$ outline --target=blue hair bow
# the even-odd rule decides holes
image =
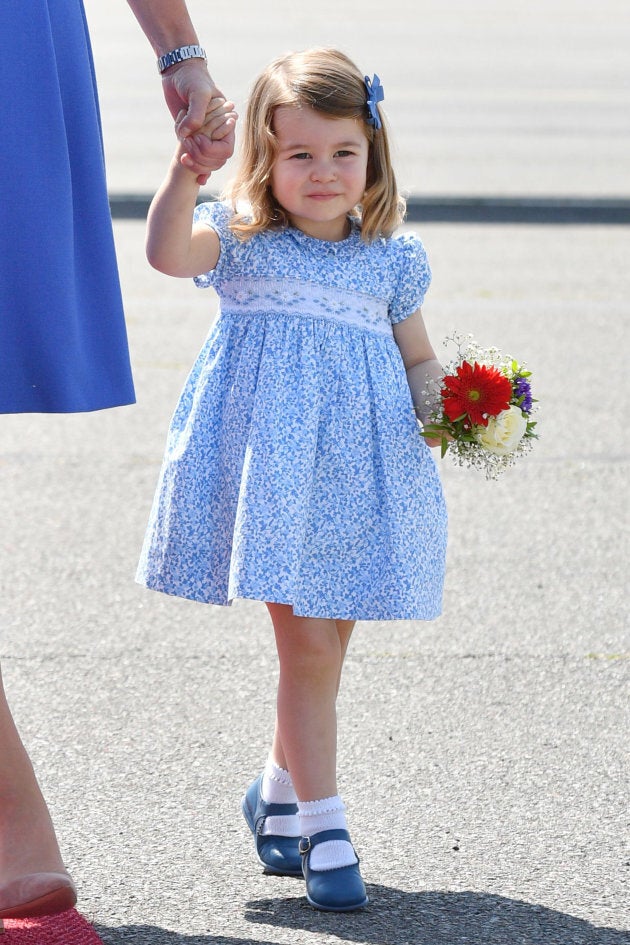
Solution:
[[[377,104],[384,100],[384,91],[378,75],[374,74],[371,81],[367,75],[364,79],[367,93],[367,105],[369,116],[367,120],[369,124],[373,125],[377,130],[381,129],[382,125],[381,119],[378,111]]]

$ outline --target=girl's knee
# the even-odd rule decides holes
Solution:
[[[307,672],[324,674],[334,674],[338,671],[340,660],[340,646],[338,636],[334,635],[316,632],[303,634],[301,641],[294,649],[293,658],[294,665],[301,667]]]
[[[278,611],[275,607],[269,606],[270,612],[272,616],[281,668],[305,674],[327,675],[338,672],[341,656],[341,644],[335,621],[324,619],[295,617],[290,610]]]

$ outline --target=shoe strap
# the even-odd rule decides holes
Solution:
[[[286,816],[298,814],[297,804],[293,803],[287,803],[283,804],[277,803],[269,803],[262,801],[257,812],[259,816],[269,817],[270,816]]]
[[[321,843],[336,840],[342,840],[351,843],[350,835],[346,829],[330,829],[318,832],[310,836],[302,837],[299,842],[299,851],[301,855],[305,855],[310,852],[313,848]]]
[[[259,833],[262,831],[265,821],[269,817],[280,816],[289,816],[297,814],[297,805],[289,803],[287,804],[273,803],[269,803],[259,798],[258,806],[255,815],[255,830]]]

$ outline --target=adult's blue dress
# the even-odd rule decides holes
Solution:
[[[0,413],[93,411],[135,401],[105,179],[101,131],[95,77],[82,0],[0,0]]]

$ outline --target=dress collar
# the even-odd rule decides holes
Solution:
[[[337,241],[330,241],[307,235],[296,227],[288,226],[286,231],[291,238],[299,245],[309,249],[309,251],[318,253],[333,254],[341,252],[350,246],[353,246],[360,237],[360,223],[354,218],[349,216],[350,230],[348,236],[341,240]]]

